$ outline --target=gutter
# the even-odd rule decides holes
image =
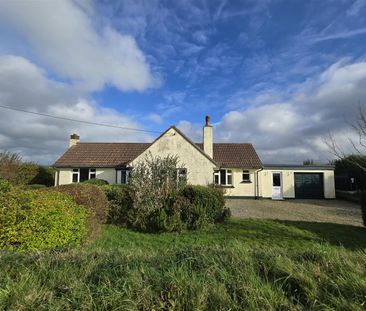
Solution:
[[[259,197],[259,182],[258,173],[264,169],[263,167],[261,168],[260,169],[255,171],[255,199],[258,199]]]

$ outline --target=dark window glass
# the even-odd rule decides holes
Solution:
[[[227,175],[227,183],[228,185],[232,185],[232,175]]]
[[[214,184],[218,185],[219,183],[219,171],[215,171],[214,176]]]
[[[89,179],[89,169],[87,168],[80,168],[80,182],[82,182]]]
[[[90,179],[95,179],[96,178],[96,174],[94,173],[90,173]]]
[[[220,179],[221,185],[226,185],[226,170],[220,170]]]
[[[123,184],[127,184],[128,182],[128,170],[122,170],[121,173],[121,183]]]
[[[72,181],[73,183],[77,183],[78,181],[78,174],[77,173],[73,173],[72,177]]]
[[[274,173],[273,176],[273,186],[281,186],[281,178],[279,173]]]
[[[250,175],[248,170],[243,170],[242,179],[244,181],[250,181]]]

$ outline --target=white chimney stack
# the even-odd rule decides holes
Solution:
[[[70,136],[69,144],[69,148],[76,145],[80,140],[80,137],[76,134],[75,133]]]
[[[206,116],[205,122],[206,121],[205,125],[203,128],[203,148],[204,152],[212,158],[213,158],[213,128],[210,124],[210,116]]]

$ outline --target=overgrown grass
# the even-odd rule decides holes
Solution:
[[[362,228],[332,224],[319,224],[300,222],[282,222],[258,220],[235,220],[215,226],[203,232],[144,234],[113,226],[105,226],[102,237],[85,249],[47,253],[2,253],[0,257],[0,309],[17,310],[72,310],[76,309],[121,310],[268,310],[362,310],[366,307],[366,256],[365,251],[366,230]]]

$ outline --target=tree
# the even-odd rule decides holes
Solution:
[[[359,161],[366,156],[366,115],[362,107],[359,106],[357,118],[352,126],[358,137],[357,142],[349,137],[348,140],[353,148],[353,152],[347,152],[342,149],[337,142],[337,140],[334,135],[330,133],[324,141],[333,155],[339,160],[345,160],[349,162],[360,169],[364,173],[366,173],[366,166],[364,161]],[[353,154],[355,156],[349,156]]]

